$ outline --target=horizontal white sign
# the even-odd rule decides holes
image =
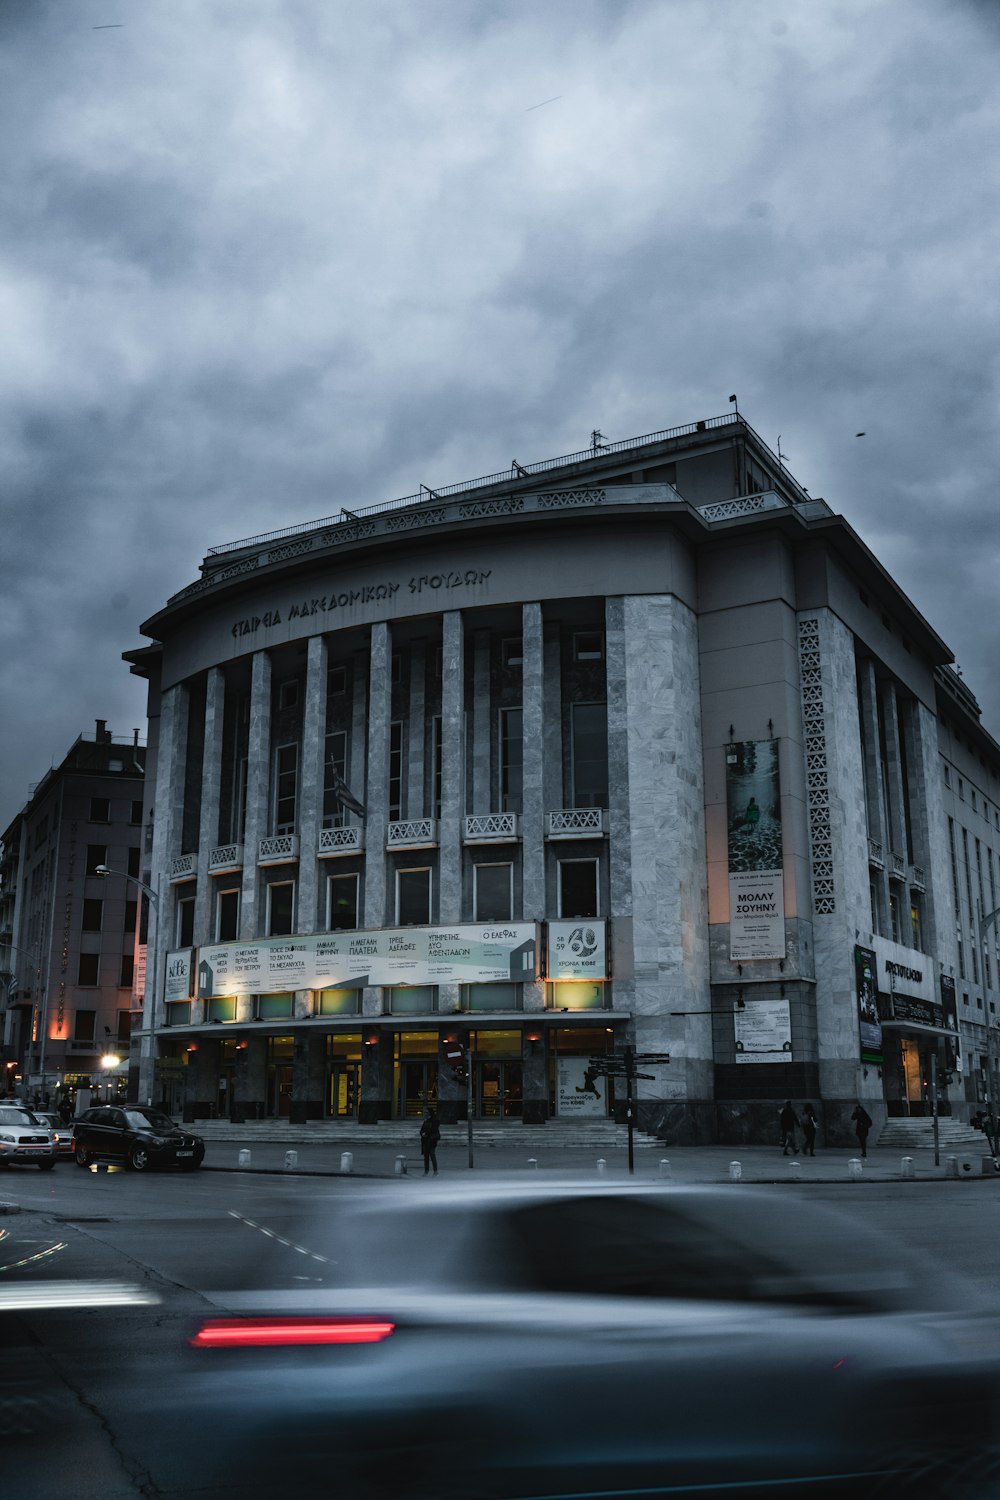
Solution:
[[[899,994],[924,1000],[932,1004],[940,1004],[940,997],[933,959],[928,955],[876,935],[871,938],[869,945],[876,955],[876,981],[878,992],[885,994]]]
[[[603,920],[563,920],[548,923],[547,977],[552,981],[575,980],[602,980],[607,978],[606,925]]]
[[[412,927],[285,937],[204,947],[199,951],[198,992],[200,999],[237,994],[348,987],[533,981],[538,975],[538,926],[532,922],[429,928]]]

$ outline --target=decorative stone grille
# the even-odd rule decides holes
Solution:
[[[433,818],[389,822],[387,830],[387,848],[433,847],[438,843],[437,820]]]
[[[463,503],[459,507],[459,513],[462,519],[470,519],[524,512],[524,496],[510,496]]]
[[[926,889],[925,880],[925,873],[923,868],[914,864],[910,869],[910,882],[911,888],[918,890],[922,892]]]
[[[375,535],[377,529],[375,521],[339,525],[335,529],[322,532],[319,538],[320,545],[332,545],[337,543],[365,539]]]
[[[335,827],[320,830],[318,852],[320,858],[333,857],[361,852],[364,846],[364,830],[360,827]]]
[[[464,822],[463,839],[466,844],[514,840],[518,838],[518,814],[511,812],[504,812],[485,815],[473,815],[465,817]]]
[[[602,504],[607,497],[607,492],[604,488],[596,487],[541,493],[537,495],[537,506],[539,510],[548,510],[583,505]]]
[[[176,857],[171,860],[169,878],[171,882],[177,882],[195,878],[197,872],[198,856],[195,852]]]
[[[314,545],[313,537],[307,537],[269,549],[267,556],[268,563],[272,563],[290,558],[311,551]]]
[[[819,622],[813,618],[799,620],[798,637],[807,785],[807,801],[813,881],[813,902],[815,915],[832,915],[836,910],[827,755],[824,693],[822,679]]]
[[[213,874],[239,870],[243,865],[243,844],[232,843],[212,848],[209,853],[208,866],[208,873]]]
[[[390,514],[385,520],[385,529],[390,532],[443,523],[447,517],[447,510],[443,506],[428,510],[403,512],[397,515]]]
[[[891,860],[890,878],[894,880],[905,881],[907,873],[906,862],[904,856],[893,851],[890,856]]]
[[[257,864],[262,865],[285,863],[297,860],[299,852],[299,840],[297,835],[285,834],[259,840]]]
[[[576,838],[601,836],[605,831],[605,810],[600,808],[586,808],[582,809],[565,809],[548,813],[546,837],[551,838]]]
[[[786,504],[775,492],[771,491],[742,497],[698,507],[698,513],[706,520],[711,522],[744,517],[773,509],[786,508]]]
[[[238,563],[213,573],[199,582],[204,586],[220,582],[243,575],[257,569],[260,562],[260,556],[254,556],[245,559]]]

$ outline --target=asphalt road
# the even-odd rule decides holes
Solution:
[[[336,1282],[334,1230],[346,1203],[370,1187],[362,1180],[213,1173],[138,1176],[122,1171],[81,1171],[67,1161],[50,1174],[12,1168],[0,1180],[0,1197],[20,1210],[0,1215],[0,1296],[40,1292],[53,1281],[126,1283],[156,1301],[147,1306],[5,1311],[0,1319],[0,1422],[4,1492],[21,1500],[47,1500],[59,1493],[81,1500],[164,1500],[251,1494],[244,1476],[233,1476],[224,1434],[208,1431],[195,1414],[171,1403],[198,1356],[186,1343],[200,1316],[225,1310],[227,1292],[259,1287],[304,1287]],[[1000,1184],[990,1180],[788,1184],[781,1189],[788,1207],[774,1234],[794,1242],[796,1203],[803,1194],[842,1209],[969,1277],[981,1306],[1000,1311],[1000,1287],[995,1250],[1000,1232]],[[400,1192],[421,1192],[422,1178],[400,1181]],[[733,1184],[733,1193],[755,1192],[752,1184]]]

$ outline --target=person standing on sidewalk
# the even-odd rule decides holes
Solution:
[[[867,1157],[867,1137],[872,1124],[871,1118],[859,1100],[850,1118],[855,1124],[855,1130],[861,1152],[862,1157]]]
[[[424,1175],[428,1175],[429,1171],[433,1168],[433,1174],[437,1176],[438,1170],[436,1154],[436,1149],[440,1139],[440,1127],[434,1108],[429,1108],[420,1130],[420,1143],[424,1166]]]
[[[802,1126],[804,1137],[804,1154],[814,1157],[817,1128],[817,1119],[811,1102],[806,1102],[803,1107],[802,1120]]]
[[[782,1140],[783,1155],[787,1155],[790,1148],[793,1155],[795,1152],[795,1130],[801,1126],[791,1101],[787,1099],[779,1115],[779,1122]]]

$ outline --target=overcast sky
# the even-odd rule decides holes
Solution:
[[[729,394],[803,485],[844,514],[952,649],[994,735],[1000,736],[997,279],[1000,5],[974,0],[0,0],[0,525],[0,831],[50,765],[100,716],[121,736],[144,724],[144,694],[119,657],[139,641],[138,624],[190,580],[208,546],[284,525],[585,447],[593,427],[615,440],[727,412]]]

